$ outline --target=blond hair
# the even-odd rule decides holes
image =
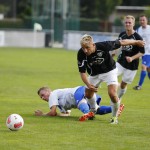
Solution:
[[[91,43],[89,42],[93,42],[93,40],[92,36],[91,36],[87,34],[86,34],[82,36],[80,42],[81,45],[85,45]]]
[[[128,15],[124,17],[124,20],[128,19],[132,19],[134,24],[135,24],[135,17],[131,15]]]
[[[37,92],[38,96],[42,90],[50,91],[52,90],[48,87],[41,87]]]

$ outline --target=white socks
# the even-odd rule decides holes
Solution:
[[[94,93],[93,97],[90,99],[87,98],[88,104],[90,105],[90,109],[96,111],[97,111],[98,106],[96,102],[96,94]]]
[[[117,116],[117,112],[119,108],[120,104],[120,101],[119,101],[116,103],[111,102],[112,113],[112,117],[116,117]]]
[[[127,89],[127,86],[125,89],[121,89],[121,86],[118,91],[118,98],[120,99],[120,103],[121,101],[122,96],[126,93]]]

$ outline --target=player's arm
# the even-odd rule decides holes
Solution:
[[[131,62],[136,59],[141,58],[139,57],[143,56],[143,53],[139,53],[141,52],[137,53],[138,54],[131,56],[133,57],[126,56],[126,58],[127,62]]]
[[[143,40],[136,40],[127,39],[123,40],[119,40],[119,41],[121,45],[122,46],[131,45],[135,45],[140,47],[144,47],[145,43]]]
[[[36,116],[57,116],[57,111],[56,113],[57,105],[56,107],[55,105],[51,107],[50,112],[46,113],[44,113],[40,110],[36,110],[35,113]]]
[[[57,108],[57,106],[52,106],[50,112],[46,113],[44,113],[40,110],[36,110],[35,113],[36,116],[64,116],[62,117],[70,116],[71,111],[69,109],[66,113],[62,113],[58,114],[56,110]]]
[[[89,83],[86,73],[81,73],[80,71],[80,74],[82,81],[86,84],[89,89],[95,92],[97,92],[98,89],[93,85]]]

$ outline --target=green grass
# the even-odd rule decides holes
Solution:
[[[110,125],[109,121],[111,114],[100,116],[96,116],[95,120],[91,120],[84,122],[79,122],[78,119],[82,113],[76,109],[72,109],[72,114],[69,118],[53,117],[38,117],[34,116],[34,110],[39,109],[45,112],[49,111],[48,104],[40,99],[36,93],[39,87],[46,85],[50,86],[53,90],[57,88],[74,87],[74,86],[83,85],[78,72],[76,57],[76,51],[69,51],[62,49],[48,49],[8,48],[0,48],[0,123],[0,149],[3,150],[76,150],[80,149],[83,150],[149,150],[150,145],[149,141],[150,137],[150,117],[149,113],[150,107],[149,105],[150,101],[150,87],[148,78],[145,79],[145,82],[141,91],[135,91],[131,88],[138,83],[139,75],[139,70],[133,83],[129,85],[127,93],[123,98],[123,102],[125,105],[125,109],[119,120],[119,125]],[[13,113],[19,113],[24,119],[25,123],[24,127],[20,131],[12,132],[5,126],[6,118]],[[103,100],[101,104],[104,105],[109,105],[109,98],[107,94],[107,89],[105,84],[103,83],[98,93],[102,96]]]

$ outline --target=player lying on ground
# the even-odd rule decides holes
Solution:
[[[93,104],[90,101],[90,106],[87,99],[85,99],[84,95],[85,91],[85,87],[83,86],[79,86],[77,87],[71,88],[57,89],[53,91],[48,87],[41,87],[37,92],[41,99],[47,101],[49,105],[50,110],[48,113],[44,113],[40,110],[36,110],[35,113],[36,116],[70,116],[71,109],[74,108],[78,108],[83,114],[79,119],[79,121],[83,121],[94,118],[94,115],[96,114],[102,115],[104,114],[111,113],[112,111],[110,106],[100,106],[101,98],[99,95],[95,95],[97,96],[96,105],[94,101]],[[89,110],[93,108],[93,107],[95,108],[96,106],[97,110],[96,113],[94,114],[94,113]],[[122,110],[122,106],[121,106],[119,111],[118,112],[118,116],[119,116]],[[57,113],[57,107],[59,108],[60,112],[60,114]]]

